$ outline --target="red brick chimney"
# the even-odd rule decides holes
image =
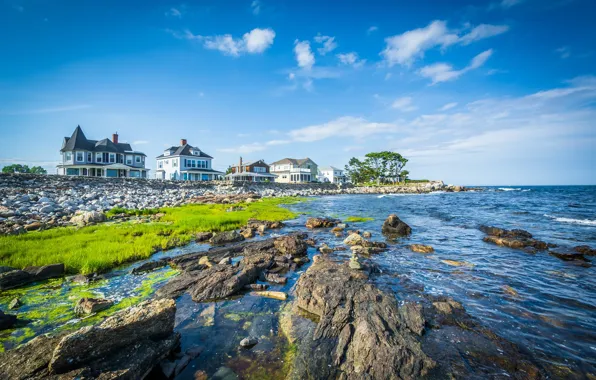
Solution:
[[[239,164],[239,172],[242,173],[243,171],[243,162],[242,157],[240,157]]]
[[[187,140],[185,139],[181,139],[180,142],[181,146],[183,146],[187,144]]]
[[[112,139],[113,143],[117,144],[118,142],[118,134],[117,132],[113,134]]]

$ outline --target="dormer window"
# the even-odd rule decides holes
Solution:
[[[167,149],[164,153],[164,156],[169,156],[170,155],[170,151],[168,150]]]
[[[196,150],[192,150],[191,153],[193,155],[199,155],[200,153],[200,152]]]

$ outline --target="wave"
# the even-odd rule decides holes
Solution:
[[[498,188],[498,190],[503,191],[522,191],[522,189],[520,188],[514,188],[500,187],[502,188]]]
[[[413,195],[417,195],[415,194],[381,194],[383,195],[378,195],[377,198],[383,198],[391,196],[402,196]]]
[[[556,221],[563,223],[568,223],[575,224],[592,226],[596,226],[596,220],[582,219],[577,219],[561,217],[551,216],[553,215],[544,214],[544,216],[555,220]]]

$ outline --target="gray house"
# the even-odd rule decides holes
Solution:
[[[117,177],[147,178],[147,174],[150,169],[145,168],[145,154],[132,149],[131,145],[127,143],[120,143],[118,140],[118,134],[113,134],[112,139],[94,140],[87,139],[79,125],[70,137],[64,137],[62,147],[60,151],[62,156],[62,162],[58,166],[58,174],[65,175],[102,177],[119,178]]]

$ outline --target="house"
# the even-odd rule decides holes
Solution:
[[[213,157],[202,151],[197,147],[192,146],[188,144],[186,139],[181,139],[180,146],[173,146],[165,150],[164,153],[157,157],[157,162],[156,179],[196,181],[209,181],[218,179],[225,173],[212,169],[212,163]]]
[[[270,173],[270,168],[268,164],[267,165],[263,159],[252,162],[244,162],[241,156],[238,165],[232,166],[231,169],[231,173],[225,176],[226,180],[239,181],[261,182],[274,181],[276,177],[276,175]]]
[[[118,133],[113,134],[112,139],[94,140],[87,139],[80,126],[77,126],[70,138],[64,137],[61,150],[62,161],[58,166],[58,174],[63,175],[103,177],[120,178],[118,177],[147,178],[148,170],[145,166],[145,154],[132,149],[131,144],[118,142]]]
[[[299,159],[285,158],[270,164],[270,173],[277,175],[275,181],[282,183],[293,183],[312,182],[317,180],[318,168],[317,164],[309,158]]]
[[[319,174],[318,178],[320,182],[339,183],[346,183],[346,177],[343,170],[332,166],[324,167],[319,170]]]

